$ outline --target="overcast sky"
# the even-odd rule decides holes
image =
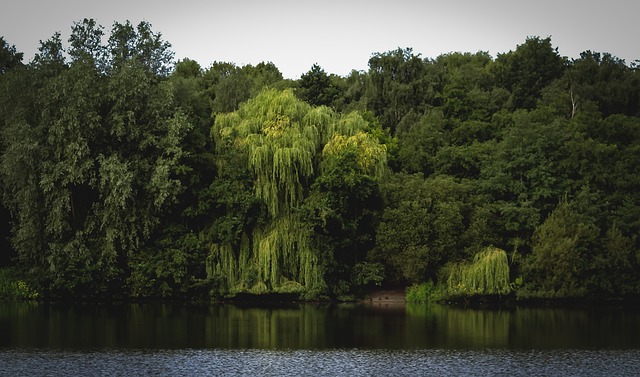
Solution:
[[[66,42],[73,22],[92,17],[109,31],[114,21],[137,23],[144,19],[171,44],[176,59],[189,58],[197,61],[205,68],[215,61],[233,62],[240,65],[271,61],[277,66],[286,78],[298,78],[316,62],[329,73],[347,75],[352,69],[365,70],[372,53],[409,47],[424,57],[434,58],[443,53],[488,51],[492,56],[513,50],[529,36],[551,37],[561,55],[576,59],[582,51],[608,52],[630,63],[640,58],[640,2],[633,0],[609,0],[603,1],[581,0],[442,0],[438,1],[394,0],[328,0],[324,1],[286,0],[200,0],[147,1],[127,0],[92,1],[88,0],[3,0],[0,12],[0,36],[25,54],[25,61],[30,61],[42,40],[46,40],[58,30]]]

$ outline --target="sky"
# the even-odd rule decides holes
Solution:
[[[588,1],[582,0],[436,0],[327,0],[321,1],[291,0],[176,0],[170,1],[112,0],[108,1],[76,0],[2,0],[0,15],[0,35],[25,56],[25,62],[30,62],[42,41],[49,39],[56,31],[61,33],[63,41],[67,41],[73,23],[92,17],[109,32],[113,23],[129,21],[134,25],[145,20],[172,45],[176,60],[187,58],[197,61],[204,69],[216,61],[232,62],[239,65],[273,62],[286,78],[297,79],[315,64],[320,65],[326,72],[344,76],[352,70],[367,70],[371,54],[409,47],[424,58],[433,58],[451,52],[489,52],[492,56],[514,50],[530,36],[549,37],[561,56],[576,58],[584,51],[607,52],[630,63],[640,59],[640,31],[637,20],[640,10],[640,2],[629,0]]]

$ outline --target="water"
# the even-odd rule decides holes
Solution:
[[[0,376],[142,375],[201,376],[283,376],[387,376],[499,375],[507,376],[640,376],[640,311],[615,308],[578,309],[549,309],[475,310],[433,305],[428,306],[318,305],[311,304],[256,306],[170,304],[66,305],[26,303],[0,303]]]
[[[31,350],[27,351],[13,350],[0,353],[0,376],[137,376],[142,375],[171,376],[405,376],[633,376],[639,373],[640,351],[587,351],[581,350],[537,351],[483,350],[310,350],[188,350],[105,350],[98,352],[83,352]]]

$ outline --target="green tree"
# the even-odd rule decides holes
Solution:
[[[319,65],[314,64],[308,72],[302,75],[299,81],[299,88],[297,93],[302,100],[314,106],[330,106],[339,95],[338,88],[334,86],[329,76]]]
[[[525,296],[556,297],[580,297],[588,295],[587,282],[590,260],[593,256],[596,241],[601,231],[588,216],[578,211],[575,204],[562,202],[544,222],[536,230],[533,236],[533,244],[531,257],[525,260],[523,267],[524,277],[524,290],[520,293]]]
[[[352,136],[335,134],[323,148],[322,159],[319,168],[320,172],[311,187],[311,193],[305,204],[305,209],[310,212],[308,219],[314,226],[314,237],[317,249],[324,250],[326,268],[325,276],[328,286],[340,289],[352,283],[352,273],[354,268],[365,268],[363,264],[374,245],[375,221],[380,210],[381,201],[378,185],[386,167],[386,146],[379,143],[375,137],[362,131],[358,131]],[[343,120],[353,124],[362,123],[361,129],[366,129],[363,118],[357,113],[352,113]],[[334,291],[338,295],[346,292]]]
[[[517,46],[516,50],[503,54],[499,54],[492,68],[499,86],[506,88],[511,94],[510,100],[512,109],[534,109],[541,92],[546,86],[563,75],[567,64],[566,60],[558,54],[557,48],[553,48],[550,37],[543,39],[536,37],[528,37],[524,44]]]
[[[177,77],[185,79],[201,77],[203,73],[202,67],[200,65],[197,61],[186,58],[185,59],[177,61],[173,70],[172,77]]]
[[[215,98],[212,105],[213,111],[222,113],[236,111],[240,104],[248,99],[249,99],[251,91],[251,83],[248,77],[240,70],[236,69],[233,74],[222,78],[220,80],[216,86],[215,93]]]
[[[445,176],[436,176],[425,179],[420,175],[409,175],[401,173],[393,175],[382,184],[384,207],[376,234],[375,259],[385,264],[390,274],[390,280],[411,283],[419,283],[430,280],[437,281],[439,270],[448,262],[461,260],[471,253],[477,252],[482,245],[491,242],[492,230],[488,228],[488,215],[475,200],[470,183]]]
[[[282,91],[268,90],[242,105],[237,112],[218,115],[212,131],[218,153],[235,150],[240,153],[243,168],[247,170],[252,178],[254,195],[264,210],[264,219],[245,229],[237,244],[212,240],[211,253],[207,261],[209,277],[218,284],[219,293],[251,292],[255,293],[278,292],[293,292],[317,295],[325,289],[323,256],[313,247],[310,229],[301,217],[300,210],[317,174],[323,155],[339,148],[341,144],[349,145],[350,137],[357,137],[357,130],[367,124],[362,118],[354,117],[341,120],[332,111],[325,107],[314,108],[296,98],[291,90]],[[357,161],[368,168],[369,160],[385,149],[381,147],[362,157]],[[378,164],[385,160],[376,158]]]
[[[261,62],[254,66],[249,64],[242,67],[242,70],[251,82],[251,90],[250,97],[254,97],[263,90],[267,88],[273,88],[281,90],[292,87],[295,87],[295,81],[291,80],[285,80],[280,71],[272,62]]]
[[[489,200],[496,213],[496,226],[502,230],[506,244],[499,244],[503,247],[528,239],[542,219],[546,218],[564,194],[572,192],[576,189],[575,183],[569,177],[570,172],[565,169],[564,163],[569,157],[568,145],[572,138],[572,132],[568,121],[563,118],[558,118],[548,109],[539,109],[530,112],[520,111],[506,115],[503,131],[504,136],[491,152],[486,154],[480,174],[478,185],[483,193],[489,196]]]
[[[210,136],[212,104],[206,92],[205,82],[202,69],[198,63],[189,59],[178,62],[169,80],[173,89],[173,96],[177,105],[193,127],[185,136],[182,146],[185,152],[180,165],[176,170],[176,175],[180,180],[184,189],[180,195],[178,202],[169,221],[174,229],[178,226],[185,230],[198,232],[209,225],[209,219],[211,210],[208,206],[211,200],[206,199],[206,192],[216,176],[216,169],[213,146]],[[175,239],[176,235],[172,233],[171,237]],[[176,213],[181,215],[176,217]]]
[[[266,87],[279,85],[282,81],[281,74],[273,64],[261,63],[255,67],[248,65],[241,67],[237,67],[234,63],[216,62],[204,72],[203,79],[205,90],[211,101],[211,106],[214,113],[220,113],[231,112],[237,110],[240,104],[256,94]]]
[[[136,275],[136,267],[129,264],[150,238],[162,213],[175,199],[181,184],[172,174],[183,154],[181,143],[189,124],[184,115],[175,111],[172,92],[162,77],[157,76],[169,62],[161,60],[167,46],[144,26],[122,40],[123,25],[115,24],[113,33],[119,35],[118,44],[130,46],[143,46],[149,38],[154,39],[161,51],[154,51],[148,44],[146,52],[129,49],[128,58],[108,56],[106,70],[98,60],[99,51],[116,51],[94,44],[101,30],[90,19],[74,25],[70,42],[71,63],[65,62],[59,34],[43,44],[29,69],[31,104],[15,103],[3,133],[6,148],[1,161],[6,203],[15,217],[13,242],[21,261],[45,287],[56,293],[92,295],[119,288],[129,273]],[[157,61],[151,62],[138,58],[145,53]]]
[[[489,121],[494,113],[503,107],[508,98],[508,92],[495,87],[496,81],[493,73],[490,69],[493,63],[491,56],[485,52],[479,52],[474,54],[466,53],[450,53],[437,57],[433,65],[442,73],[442,90],[439,94],[442,104],[443,111],[447,117],[452,117],[461,120]]]
[[[367,91],[367,106],[379,119],[383,126],[395,133],[396,127],[403,117],[411,111],[421,113],[433,99],[433,83],[428,74],[430,65],[423,61],[419,55],[414,55],[411,48],[403,49],[398,48],[397,50],[374,54],[369,61],[370,90]]]
[[[342,112],[355,111],[364,111],[367,109],[366,98],[366,93],[370,86],[368,73],[363,71],[352,70],[347,76],[343,78],[331,75],[334,80],[334,86],[338,88],[338,92],[340,95],[333,101],[336,111]]]
[[[0,37],[0,75],[1,75],[14,68],[22,66],[22,62],[24,54],[17,51],[15,45],[11,45],[3,38],[5,37]]]
[[[150,78],[162,78],[167,76],[170,72],[172,68],[172,61],[174,54],[171,50],[171,44],[163,40],[161,34],[153,32],[151,23],[142,20],[135,28],[128,20],[124,23],[114,22],[111,31],[106,48],[110,54],[109,63],[112,69],[119,69],[124,65],[128,65],[134,62],[144,69]]]
[[[631,116],[640,116],[640,91],[638,87],[639,79],[637,71],[627,66],[625,61],[609,54],[589,51],[581,53],[580,58],[573,61],[566,75],[569,87],[578,108],[591,101],[605,117],[614,114],[623,114]]]
[[[586,277],[586,284],[591,295],[602,298],[615,297],[632,297],[640,293],[640,281],[637,272],[640,267],[640,255],[637,250],[637,234],[625,235],[616,224],[610,227],[599,241],[599,247],[591,261],[590,270]]]
[[[11,111],[10,108],[13,105],[12,100],[12,95],[8,92],[20,86],[14,86],[15,80],[15,74],[10,78],[4,75],[10,72],[23,67],[23,53],[17,51],[14,45],[10,45],[5,41],[4,37],[0,37],[0,99],[4,99],[0,104],[0,130],[3,128]],[[9,242],[11,217],[9,211],[2,205],[0,205],[0,251],[0,267],[10,264],[12,260],[16,256]],[[0,193],[2,185],[0,180]],[[0,149],[1,154],[4,149]]]

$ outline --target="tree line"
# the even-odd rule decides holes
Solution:
[[[35,57],[27,64],[16,48],[0,37],[0,171],[2,242],[0,295],[60,297],[227,297],[236,295],[282,293],[304,298],[348,298],[376,285],[413,286],[413,292],[443,298],[509,294],[521,298],[626,298],[640,295],[640,69],[637,61],[630,64],[607,53],[586,51],[575,59],[561,57],[549,38],[530,37],[513,50],[493,58],[487,52],[446,54],[425,59],[408,48],[372,54],[367,71],[353,71],[345,77],[329,74],[315,64],[297,80],[286,80],[272,62],[241,66],[219,61],[206,68],[191,59],[175,60],[169,43],[147,23],[114,23],[109,33],[92,19],[76,22],[65,44],[58,33],[42,43]]]

